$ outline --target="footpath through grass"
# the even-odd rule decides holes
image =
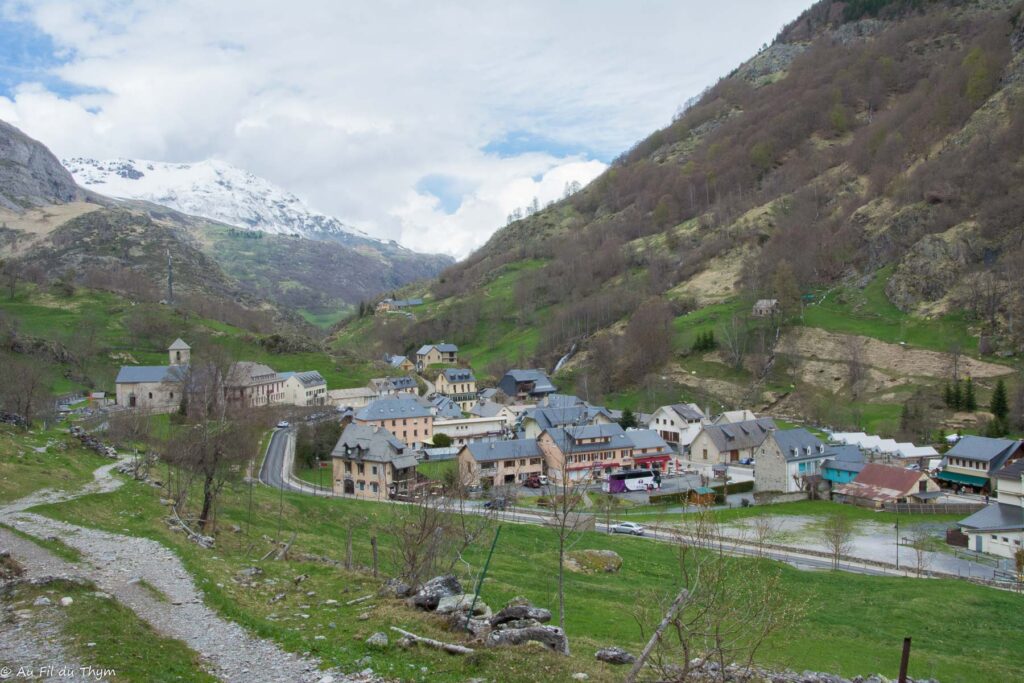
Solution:
[[[62,490],[78,488],[93,480],[92,471],[104,464],[110,464],[109,460],[81,447],[65,432],[58,428],[46,431],[40,430],[25,431],[8,425],[0,425],[0,503],[13,501],[45,488],[53,488]]]
[[[218,512],[217,548],[204,551],[167,528],[157,490],[131,481],[118,491],[38,509],[44,514],[84,525],[157,539],[175,550],[195,575],[210,605],[262,636],[275,639],[291,651],[314,653],[328,664],[355,670],[355,661],[367,655],[378,673],[416,680],[460,681],[479,676],[505,681],[565,680],[575,671],[586,671],[594,681],[618,680],[622,673],[592,660],[596,648],[614,643],[637,651],[645,639],[632,616],[637,605],[654,605],[653,613],[679,589],[678,557],[672,546],[643,539],[583,533],[573,549],[608,548],[622,555],[624,566],[618,574],[567,574],[567,629],[573,641],[573,658],[484,650],[471,658],[457,660],[425,649],[374,651],[363,643],[369,635],[394,625],[448,641],[459,638],[431,616],[414,612],[399,603],[378,599],[344,607],[346,601],[375,592],[380,580],[331,565],[306,561],[257,562],[271,547],[266,538],[296,538],[292,556],[308,553],[342,559],[351,528],[357,565],[371,565],[369,537],[378,537],[382,577],[394,571],[396,559],[393,530],[397,508],[392,505],[284,494],[259,486],[254,492],[251,517],[245,487],[225,493]],[[1011,680],[1019,673],[1018,652],[1024,651],[1024,617],[1020,596],[956,581],[877,577],[825,572],[803,572],[785,565],[775,565],[782,576],[778,600],[810,600],[808,614],[794,627],[772,638],[758,659],[767,665],[828,671],[850,675],[877,672],[895,676],[903,636],[915,637],[910,675],[920,678],[935,677],[945,682]],[[538,605],[553,608],[557,605],[556,533],[541,527],[505,524],[481,598],[495,608],[516,595],[524,595]],[[490,535],[464,555],[473,572],[481,569]],[[238,580],[238,571],[258,563],[264,573],[252,582]],[[821,509],[818,503],[807,509],[780,505],[772,511],[807,514]],[[739,581],[746,565],[760,560],[736,560]],[[857,514],[873,514],[853,507],[832,506]],[[470,585],[470,572],[460,565],[465,585]],[[239,534],[227,531],[233,524],[241,528]],[[735,516],[746,512],[738,510],[720,513]]]

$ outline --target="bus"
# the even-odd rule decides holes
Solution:
[[[650,487],[659,488],[661,479],[660,471],[654,470],[629,470],[608,475],[602,485],[602,491],[609,493],[618,493],[630,491],[645,491]]]

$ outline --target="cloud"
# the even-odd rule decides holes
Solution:
[[[299,195],[314,207],[382,237],[397,239],[411,247],[462,255],[485,241],[515,207],[560,196],[566,178],[587,182],[621,151],[668,121],[678,106],[749,56],[811,0],[764,2],[727,0],[717,3],[577,1],[497,3],[358,2],[241,0],[203,1],[38,0],[1,6],[0,26],[32,26],[26,69],[7,69],[0,99],[0,116],[51,146],[59,156],[134,157],[180,162],[217,157],[261,175]]]

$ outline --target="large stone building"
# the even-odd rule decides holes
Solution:
[[[332,452],[333,470],[333,491],[338,494],[352,495],[361,498],[381,500],[407,494],[415,482],[417,462],[415,456],[407,452],[406,445],[386,429],[374,425],[350,424],[345,429]]]
[[[544,431],[537,440],[540,449],[544,453],[548,476],[557,484],[567,480],[571,483],[582,481],[595,481],[608,474],[632,467],[633,443],[618,423],[589,425],[578,427],[554,428]]]
[[[535,439],[507,440],[469,443],[461,448],[458,455],[459,470],[462,483],[466,485],[482,485],[488,487],[523,483],[532,475],[541,475],[544,471],[544,455]]]
[[[457,363],[458,355],[458,348],[455,344],[445,343],[439,344],[430,344],[422,346],[416,353],[416,365],[422,371],[432,365],[437,365],[442,364],[453,365]]]
[[[159,413],[168,413],[177,410],[181,403],[184,383],[190,361],[190,348],[182,339],[177,339],[168,347],[169,366],[122,366],[115,381],[117,404],[124,407]]]
[[[471,369],[462,368],[447,368],[438,374],[435,386],[436,392],[451,399],[464,411],[468,411],[477,400],[477,390],[476,379]]]
[[[775,428],[774,422],[769,418],[717,425],[703,425],[701,430],[690,445],[690,461],[698,465],[708,465],[734,463],[755,457],[756,451],[768,436],[770,430]]]
[[[282,403],[285,397],[284,388],[284,380],[272,369],[266,365],[249,361],[240,361],[231,365],[224,383],[224,393],[229,404],[247,407],[259,407]]]

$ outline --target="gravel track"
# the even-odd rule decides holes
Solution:
[[[273,642],[254,637],[237,624],[227,621],[206,606],[192,578],[176,555],[156,541],[86,528],[26,512],[32,506],[69,500],[86,494],[113,491],[123,483],[111,473],[117,462],[95,470],[94,481],[77,491],[41,491],[0,508],[0,521],[30,535],[43,538],[56,537],[81,553],[82,561],[76,564],[69,563],[0,527],[0,548],[10,549],[12,554],[24,567],[26,578],[45,576],[71,576],[88,580],[129,608],[163,635],[181,640],[198,653],[207,671],[224,681],[233,682],[267,681],[271,682],[356,681],[377,680],[370,676],[349,677],[337,671],[319,671],[319,661],[284,651]],[[160,600],[139,584],[142,579],[166,595],[167,601]]]

